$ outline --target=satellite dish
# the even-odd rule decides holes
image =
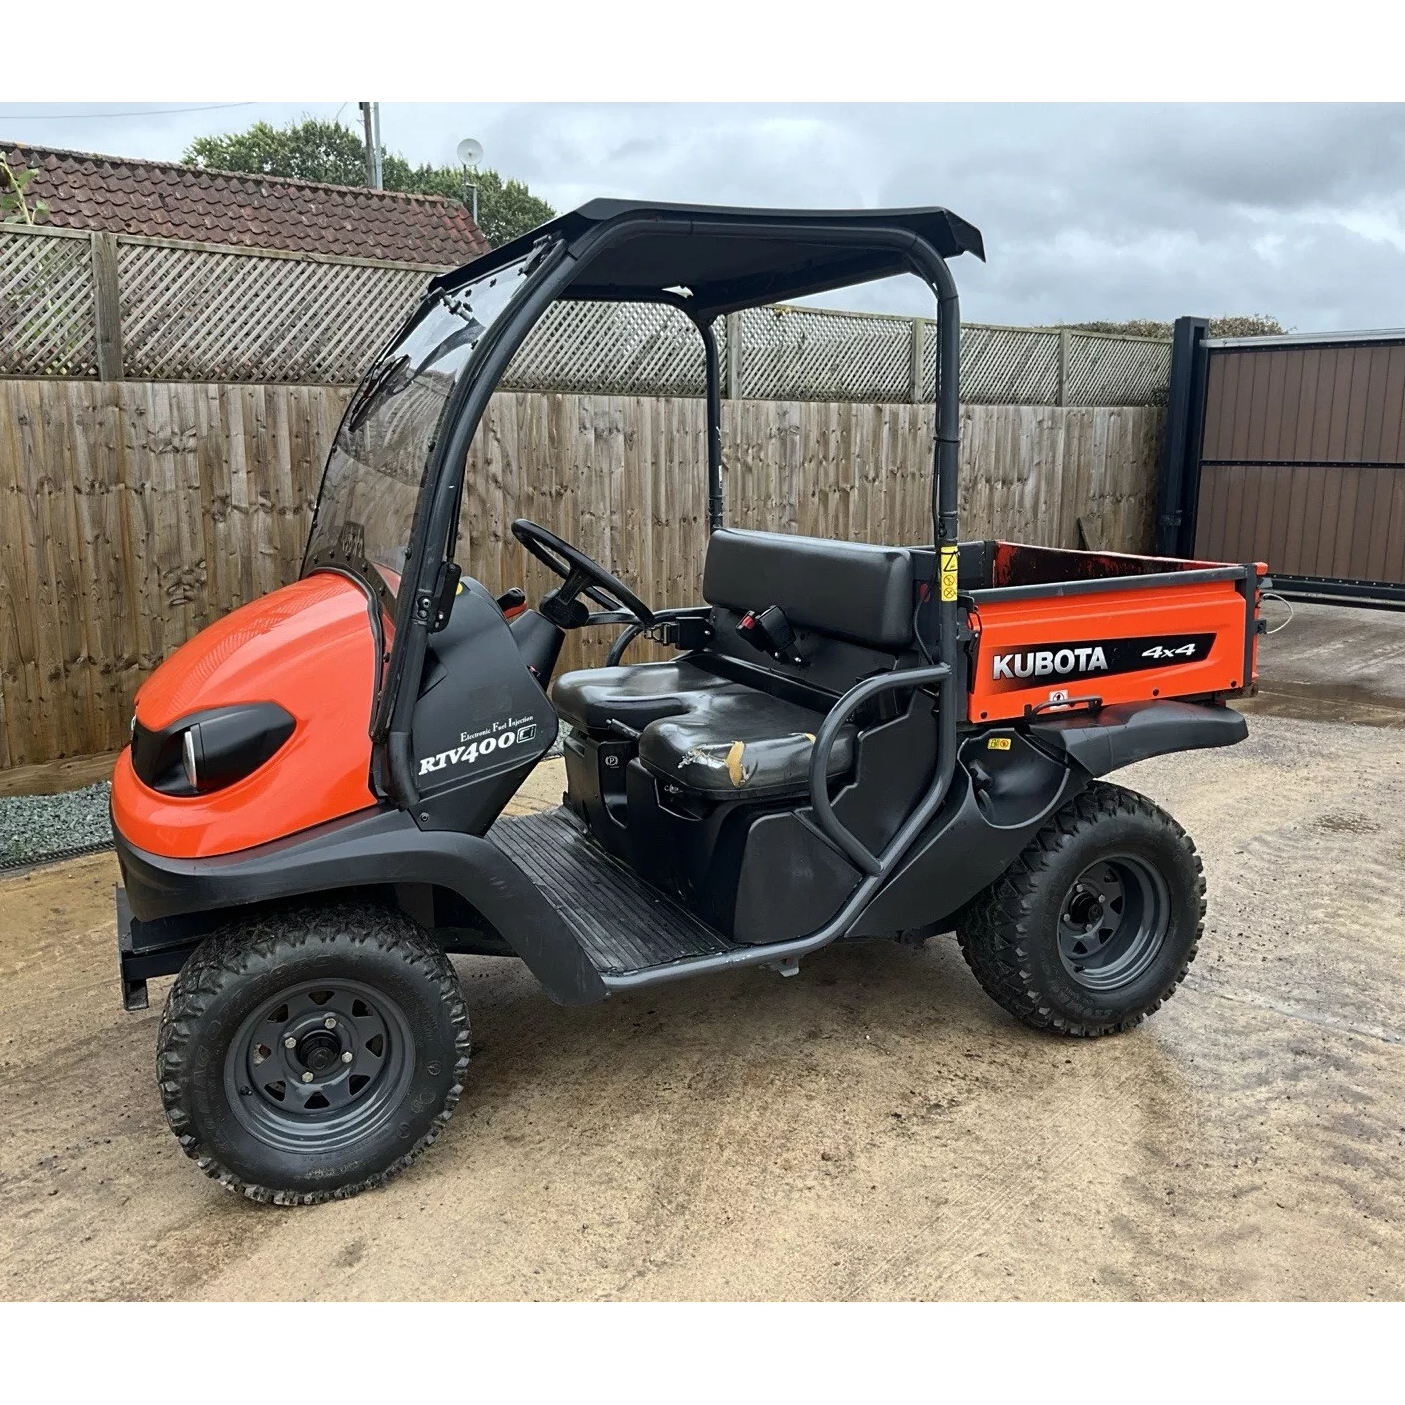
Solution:
[[[471,137],[460,141],[456,149],[457,158],[463,166],[476,166],[481,161],[484,151],[482,143]]]

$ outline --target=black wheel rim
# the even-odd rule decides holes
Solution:
[[[1128,855],[1112,855],[1088,866],[1071,885],[1061,904],[1058,927],[1058,949],[1063,966],[1078,984],[1091,991],[1107,992],[1130,985],[1143,976],[1163,948],[1170,925],[1170,900],[1168,884],[1159,872],[1144,860]]]
[[[225,1090],[239,1123],[260,1141],[279,1150],[312,1154],[337,1151],[372,1134],[394,1117],[414,1070],[413,1044],[405,1016],[394,1000],[361,982],[340,979],[306,981],[290,986],[264,1002],[244,1021],[230,1045],[225,1060]]]

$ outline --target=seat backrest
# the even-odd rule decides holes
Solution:
[[[912,553],[909,549],[757,531],[721,528],[710,537],[704,570],[703,597],[709,604],[736,611],[759,610],[777,604],[793,626],[884,651],[897,652],[911,644],[914,586]]]

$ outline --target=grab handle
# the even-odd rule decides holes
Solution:
[[[809,761],[808,779],[810,802],[820,831],[852,860],[861,871],[871,876],[880,876],[902,856],[891,842],[881,856],[874,855],[835,815],[828,791],[828,766],[830,756],[840,731],[855,710],[881,693],[900,688],[919,688],[951,677],[950,667],[944,663],[929,666],[886,673],[861,681],[843,695],[826,716],[816,735]]]

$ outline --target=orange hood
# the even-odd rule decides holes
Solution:
[[[272,758],[230,786],[198,796],[173,796],[150,788],[134,773],[129,748],[120,755],[113,779],[113,817],[123,836],[138,848],[172,857],[197,857],[230,852],[278,838],[375,803],[369,785],[370,749],[369,720],[379,666],[368,597],[360,587],[342,576],[319,572],[239,608],[190,639],[161,664],[135,695],[136,717],[142,727],[160,732],[193,712],[239,703],[274,702],[295,718],[294,732]]]

